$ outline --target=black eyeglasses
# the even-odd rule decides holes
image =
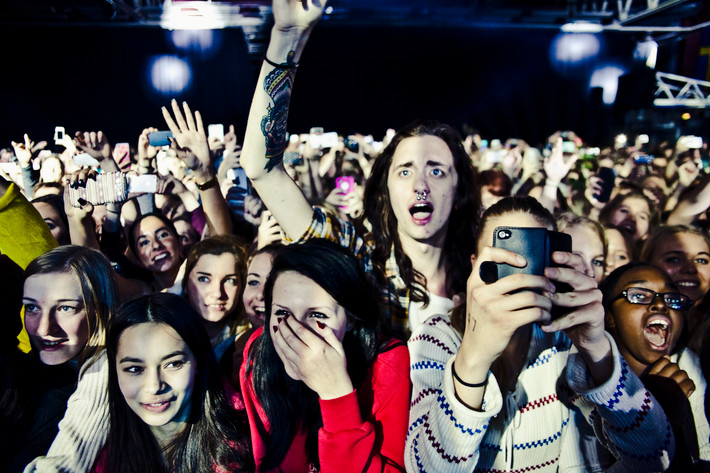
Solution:
[[[631,287],[626,289],[613,299],[612,302],[624,297],[630,304],[651,305],[657,296],[661,296],[666,307],[670,309],[682,311],[688,310],[693,304],[693,300],[687,296],[679,293],[658,293],[649,289],[637,287]]]

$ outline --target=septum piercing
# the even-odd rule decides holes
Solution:
[[[427,191],[415,191],[417,201],[426,201],[427,197]]]

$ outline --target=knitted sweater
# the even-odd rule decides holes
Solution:
[[[547,334],[534,324],[526,365],[519,377],[515,391],[503,397],[493,374],[489,373],[482,411],[475,411],[462,404],[455,395],[451,367],[462,340],[447,316],[433,316],[414,332],[409,342],[413,388],[409,427],[405,450],[406,471],[437,472],[511,472],[602,471],[610,463],[615,463],[609,471],[665,471],[676,448],[671,427],[662,409],[621,357],[610,335],[614,361],[613,374],[607,382],[595,388],[584,361],[563,333]],[[598,446],[597,439],[612,453],[613,457]]]
[[[82,366],[77,387],[69,399],[64,417],[59,424],[59,431],[46,456],[37,458],[25,468],[24,473],[38,473],[49,472],[76,473],[89,472],[106,441],[108,430],[108,359],[103,349],[93,363],[89,360]]]
[[[351,393],[336,399],[319,400],[323,425],[318,434],[318,446],[320,471],[326,473],[403,472],[403,450],[407,423],[410,388],[408,376],[409,357],[405,346],[397,345],[380,353],[371,370],[371,377]],[[249,421],[253,451],[258,471],[267,445],[263,434],[271,428],[256,394],[251,377],[246,377],[247,353],[253,342],[263,332],[261,327],[251,337],[244,350],[244,360],[240,372],[240,382]],[[301,473],[317,471],[306,455],[306,432],[300,431],[296,435],[286,455],[277,471],[281,473]]]

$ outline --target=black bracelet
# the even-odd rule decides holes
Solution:
[[[473,388],[479,388],[485,386],[487,383],[488,378],[488,374],[487,374],[485,379],[483,382],[477,383],[468,383],[464,381],[460,378],[456,372],[455,367],[455,363],[452,363],[452,372],[455,379],[461,384],[466,387]]]
[[[264,61],[275,68],[286,69],[294,69],[298,67],[298,63],[293,63],[279,64],[272,61],[267,58],[269,57],[264,56]]]

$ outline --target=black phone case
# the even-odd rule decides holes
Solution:
[[[493,246],[499,248],[503,248],[523,256],[527,262],[527,266],[520,268],[511,266],[504,263],[497,264],[497,279],[513,274],[520,273],[538,275],[542,275],[545,267],[548,266],[548,254],[549,244],[547,234],[547,230],[543,228],[497,227],[494,231]]]

